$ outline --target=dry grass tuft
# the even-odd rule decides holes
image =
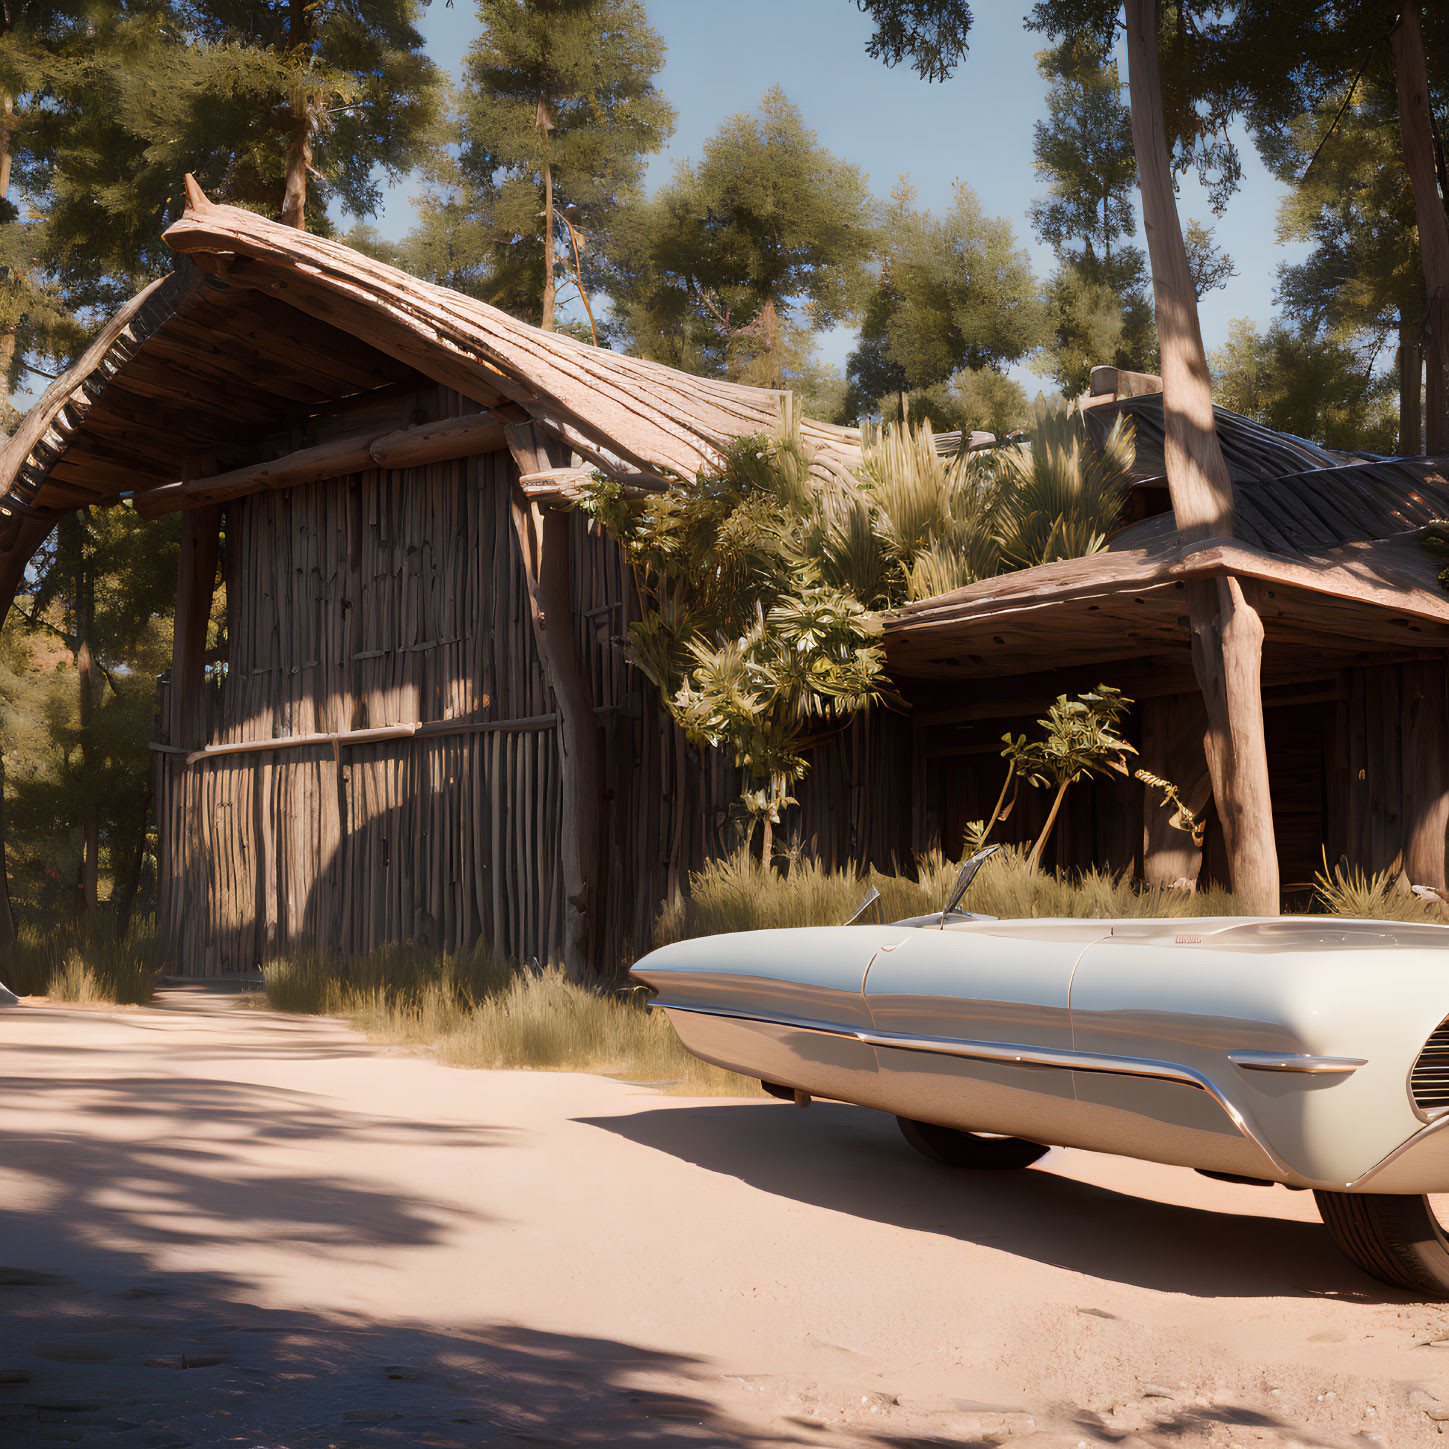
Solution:
[[[605,992],[571,983],[557,967],[530,969],[504,962],[480,950],[442,954],[412,945],[394,945],[357,959],[313,954],[274,961],[263,967],[267,999],[275,1009],[335,1015],[347,1019],[378,1041],[432,1050],[446,1064],[465,1067],[586,1071],[660,1084],[689,1095],[755,1095],[760,1091],[755,1083],[697,1060],[683,1048],[665,1018],[647,1009],[641,991]]]
[[[938,911],[947,900],[958,866],[935,851],[920,859],[916,877],[851,868],[831,872],[808,860],[794,862],[785,874],[774,873],[742,853],[712,862],[691,878],[690,892],[667,901],[656,923],[656,943],[724,932],[842,923],[851,916],[872,884],[880,891],[881,900],[864,919],[890,921]],[[1127,874],[1095,869],[1067,877],[1029,868],[1024,851],[1010,846],[984,865],[967,895],[966,910],[1005,918],[1100,917],[1138,918],[1244,914],[1231,893],[1215,886],[1195,893],[1135,885]]]
[[[1426,899],[1416,895],[1410,890],[1397,860],[1387,869],[1371,874],[1342,860],[1330,868],[1325,856],[1324,868],[1315,874],[1315,898],[1327,913],[1349,917],[1443,924],[1449,919],[1449,909],[1436,897]]]
[[[267,1002],[276,1009],[341,1016],[383,1042],[431,1050],[448,1065],[602,1072],[695,1095],[758,1095],[757,1084],[699,1061],[684,1049],[663,1015],[647,1010],[643,991],[590,989],[569,981],[557,967],[526,968],[498,959],[481,948],[449,954],[403,943],[357,959],[310,953],[273,961],[264,968]],[[915,876],[849,869],[831,871],[803,858],[777,873],[742,854],[712,862],[691,879],[689,894],[666,902],[656,923],[657,944],[708,934],[840,923],[850,917],[872,884],[882,895],[871,919],[889,921],[938,911],[949,893],[958,866],[936,853],[921,859]],[[1024,851],[1009,847],[987,863],[970,889],[967,908],[1005,918],[1128,918],[1244,915],[1231,893],[1216,887],[1194,893],[1136,885],[1126,874],[1095,870],[1063,876],[1030,868]],[[1319,905],[1329,912],[1411,920],[1444,920],[1444,908],[1403,892],[1393,871],[1368,878],[1342,869],[1319,877]]]
[[[54,1000],[82,1004],[137,1005],[151,1000],[160,966],[160,957],[153,919],[135,919],[125,932],[118,932],[111,917],[103,911],[43,931],[28,925],[21,928],[15,941],[0,950],[0,980],[19,995],[42,995]]]

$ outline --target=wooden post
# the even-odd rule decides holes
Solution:
[[[1200,819],[1211,798],[1211,782],[1206,753],[1208,723],[1203,699],[1199,693],[1148,698],[1140,703],[1143,763],[1148,769],[1173,783],[1185,805]],[[1147,786],[1143,804],[1143,877],[1145,884],[1195,890],[1201,871],[1203,850],[1193,842],[1191,834],[1170,824],[1174,808],[1164,801],[1160,791]]]
[[[15,531],[0,557],[0,629],[4,623],[22,582],[29,562],[54,526],[53,519],[23,520],[9,519]],[[3,757],[0,757],[0,945],[7,945],[14,941],[16,933],[8,883],[8,871],[5,858],[6,833],[3,806]]]
[[[598,864],[600,857],[600,819],[601,761],[594,710],[575,641],[571,592],[570,521],[567,515],[527,499],[515,482],[512,494],[512,518],[526,579],[533,632],[559,715],[562,762],[562,867],[565,901],[564,966],[572,977],[584,979],[595,966]],[[507,427],[508,444],[520,473],[537,472],[567,462],[561,447],[546,442],[536,424],[522,423]]]
[[[1446,397],[1446,373],[1449,369],[1449,222],[1436,178],[1433,130],[1419,8],[1418,0],[1404,5],[1398,24],[1391,33],[1396,75],[1402,145],[1414,200],[1428,304],[1429,327],[1425,411],[1425,448],[1429,456],[1449,452],[1449,401]]]
[[[1404,832],[1404,869],[1410,883],[1446,890],[1446,842],[1449,838],[1449,691],[1446,687],[1446,664],[1433,662],[1418,662],[1402,665],[1402,701]]]
[[[169,696],[169,743],[191,750],[204,745],[204,668],[206,643],[218,560],[221,513],[220,504],[189,510],[183,518],[173,641],[173,658]]]
[[[1166,475],[1178,529],[1185,550],[1208,539],[1233,536],[1234,496],[1215,430],[1209,374],[1173,186],[1159,80],[1156,0],[1125,0],[1132,124],[1152,270],[1163,382]],[[1262,625],[1248,595],[1235,578],[1195,581],[1186,588],[1194,666],[1208,713],[1208,763],[1230,863],[1233,888],[1255,914],[1276,914],[1280,907],[1278,866],[1274,838],[1260,686]]]

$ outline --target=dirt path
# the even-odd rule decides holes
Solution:
[[[915,1158],[885,1118],[846,1106],[700,1102],[588,1076],[460,1071],[376,1049],[340,1025],[234,1009],[228,1000],[175,993],[165,1009],[103,1013],[25,1006],[0,1012],[0,1446],[233,1444],[258,1449],[367,1445],[1032,1445],[1438,1445],[1434,1405],[1449,1388],[1449,1312],[1380,1291],[1333,1252],[1305,1195],[1209,1182],[1188,1172],[1063,1151],[1018,1175],[958,1175]]]

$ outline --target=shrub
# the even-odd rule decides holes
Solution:
[[[0,949],[0,980],[20,995],[43,995],[52,999],[83,1004],[143,1004],[151,999],[160,967],[160,955],[153,918],[135,918],[124,932],[119,932],[110,913],[100,911],[44,930],[28,925],[22,927],[13,943]]]
[[[663,1085],[695,1095],[753,1095],[760,1089],[745,1079],[702,1062],[685,1051],[665,1018],[649,1010],[640,991],[599,991],[570,982],[558,968],[529,968],[502,961],[481,949],[445,954],[402,943],[354,959],[316,953],[271,961],[262,968],[268,1002],[275,1009],[335,1015],[348,1020],[377,1040],[432,1050],[446,1064],[465,1067],[595,1071]]]
[[[778,874],[742,853],[709,863],[691,878],[689,893],[668,901],[656,921],[656,944],[719,932],[841,923],[849,918],[873,884],[882,897],[869,919],[896,920],[940,910],[947,899],[958,866],[935,851],[919,858],[915,876],[846,867],[830,872],[811,860],[794,861],[787,873]],[[1095,869],[1067,876],[1031,868],[1025,850],[1008,846],[982,869],[968,893],[964,909],[998,917],[1172,917],[1244,914],[1230,892],[1211,886],[1194,894],[1168,888],[1135,885],[1128,874]]]

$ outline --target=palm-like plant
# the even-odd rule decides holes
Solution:
[[[1002,755],[1010,762],[1009,770],[1032,786],[1056,788],[1046,821],[1033,844],[1027,862],[1030,869],[1036,869],[1070,784],[1108,771],[1126,777],[1132,773],[1126,756],[1136,754],[1136,749],[1119,735],[1116,726],[1132,702],[1111,686],[1102,685],[1073,699],[1061,694],[1051,706],[1046,717],[1037,722],[1043,733],[1040,739],[1029,741],[1025,735],[1004,734]]]
[[[1100,548],[1125,492],[1132,456],[1130,428],[1116,428],[1102,457],[1089,453],[1080,416],[1040,407],[1034,444],[983,454],[940,455],[928,426],[889,428],[866,440],[860,477],[850,482],[814,473],[798,427],[783,426],[776,437],[745,439],[723,448],[718,468],[643,499],[627,499],[617,484],[598,478],[582,505],[609,528],[633,564],[645,616],[630,629],[629,658],[658,687],[672,715],[695,741],[730,746],[749,778],[743,803],[763,829],[765,857],[770,860],[772,831],[807,766],[804,751],[811,732],[894,698],[878,641],[878,612],[954,589],[1018,565]],[[1055,769],[1046,758],[1032,765],[1024,752],[1020,771]]]
[[[1080,410],[1053,408],[1037,399],[1030,443],[1001,450],[998,456],[1003,482],[996,537],[1003,557],[1010,567],[1022,568],[1066,558],[1086,556],[1103,548],[1125,500],[1135,453],[1132,421],[1120,413],[1100,450],[1090,444]]]

